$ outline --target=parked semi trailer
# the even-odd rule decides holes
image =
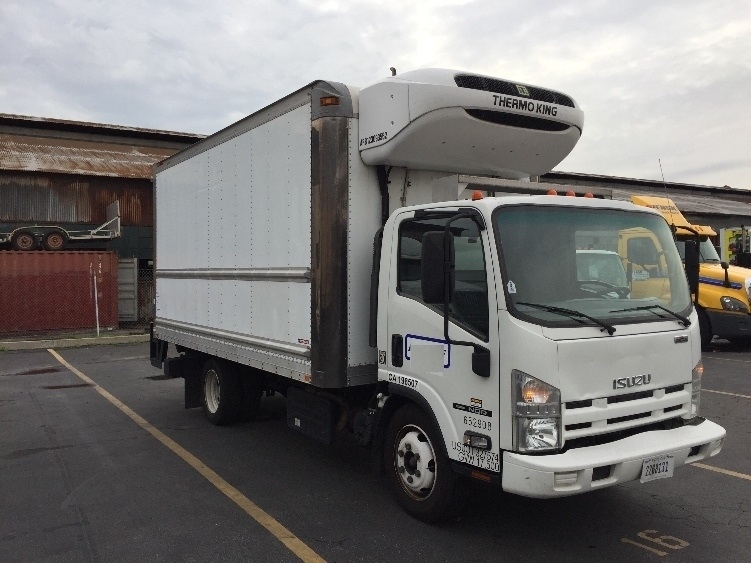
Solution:
[[[63,250],[69,242],[100,241],[107,241],[121,236],[121,225],[119,201],[116,201],[106,207],[106,222],[97,227],[89,230],[70,230],[54,224],[40,224],[20,226],[9,232],[0,233],[0,245],[8,244],[13,250],[24,251],[30,251],[42,248],[49,251]]]
[[[629,203],[588,197],[534,196],[488,197],[501,178],[525,182],[554,168],[574,147],[583,129],[583,113],[570,96],[532,85],[446,69],[426,69],[389,77],[363,89],[318,80],[156,165],[155,319],[152,327],[151,362],[169,375],[185,377],[185,407],[202,407],[210,422],[220,425],[255,418],[266,392],[285,395],[288,427],[327,443],[349,429],[384,469],[398,503],[414,517],[432,522],[452,513],[460,501],[461,484],[472,477],[529,497],[561,497],[630,481],[669,478],[678,467],[716,455],[722,447],[725,429],[699,415],[702,367],[699,328],[683,266],[667,222],[658,212]],[[636,228],[652,234],[664,256],[664,277],[659,287],[637,298],[595,278],[577,276],[577,251],[593,241],[610,241],[616,249],[619,234]],[[689,271],[699,272],[695,248],[687,260]]]
[[[717,234],[710,226],[691,225],[678,209],[674,202],[668,198],[632,195],[632,203],[649,207],[658,211],[663,215],[674,230],[679,253],[683,256],[686,241],[697,240],[700,258],[699,283],[694,297],[699,321],[702,345],[707,347],[715,335],[740,345],[751,345],[751,269],[741,267],[721,261],[711,238]],[[623,244],[644,246],[650,252],[654,252],[649,236],[638,235],[622,239]],[[653,254],[654,258],[637,267],[648,275],[659,275],[659,256]]]

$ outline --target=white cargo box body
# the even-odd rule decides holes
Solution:
[[[356,93],[339,83],[315,82],[157,165],[155,172],[156,223],[156,304],[155,337],[321,387],[333,388],[376,382],[376,351],[368,345],[369,292],[373,237],[380,226],[380,196],[375,170],[362,164],[358,151]],[[320,98],[337,96],[339,105],[321,106]]]

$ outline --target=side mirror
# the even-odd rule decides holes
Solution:
[[[423,300],[429,304],[444,304],[446,297],[446,285],[448,281],[448,303],[452,299],[454,288],[454,247],[453,234],[448,232],[448,257],[444,249],[446,235],[445,231],[429,231],[423,234],[421,254],[421,285]]]
[[[700,260],[698,247],[695,241],[686,241],[685,246],[685,267],[686,275],[691,293],[695,294],[698,292],[699,284],[699,272]]]

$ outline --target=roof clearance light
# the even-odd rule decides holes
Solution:
[[[571,197],[576,197],[576,193],[572,190],[570,190],[566,192],[566,196]]]
[[[341,99],[337,96],[328,96],[326,97],[321,97],[320,100],[320,104],[322,107],[329,106],[339,105]]]
[[[554,195],[552,196],[558,195],[556,190],[554,189],[549,189],[546,193],[546,195]]]
[[[594,198],[594,195],[590,192],[586,192],[583,197],[588,198]]]
[[[483,194],[480,190],[476,190],[472,192],[471,201],[475,201],[480,200],[484,198]]]

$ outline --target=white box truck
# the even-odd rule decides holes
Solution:
[[[349,429],[385,469],[396,499],[409,514],[429,522],[450,514],[460,501],[460,485],[469,477],[497,484],[507,491],[533,497],[556,497],[585,492],[633,480],[648,481],[673,475],[674,468],[718,454],[725,430],[698,415],[702,368],[698,324],[685,273],[667,222],[656,212],[630,203],[594,198],[545,195],[491,197],[514,181],[530,187],[529,178],[548,172],[570,152],[580,137],[584,115],[570,96],[531,85],[445,69],[426,69],[389,77],[363,89],[325,81],[316,81],[162,162],[155,167],[156,227],[155,234],[156,313],[152,328],[151,361],[168,375],[185,377],[185,408],[202,406],[212,424],[225,424],[256,417],[264,393],[284,394],[289,427],[327,443]],[[660,254],[659,270],[637,297],[607,281],[577,277],[577,249],[617,252],[619,234],[635,230],[652,233]],[[686,260],[698,271],[697,258]]]

